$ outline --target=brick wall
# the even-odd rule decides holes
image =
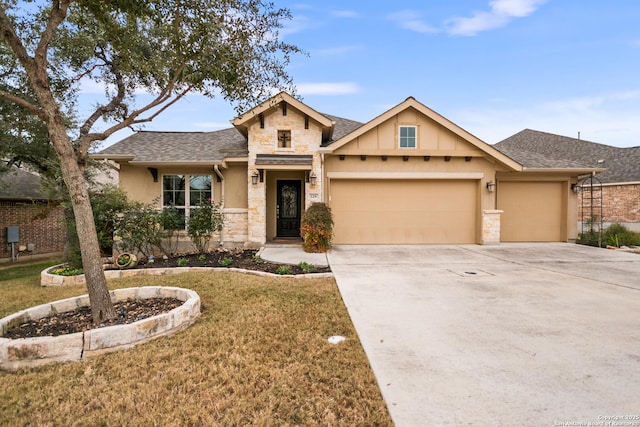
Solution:
[[[607,223],[640,223],[640,184],[629,184],[625,185],[602,186],[602,211],[603,221]],[[582,207],[582,193],[580,193],[578,203],[578,222],[582,217],[581,209]]]
[[[58,205],[45,202],[34,202],[0,201],[0,258],[11,258],[11,248],[7,242],[7,226],[19,226],[20,242],[15,245],[17,251],[19,245],[35,244],[35,250],[30,254],[43,254],[63,251],[66,240],[63,209]]]

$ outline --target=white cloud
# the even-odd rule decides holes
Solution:
[[[350,10],[333,10],[331,13],[333,16],[341,18],[353,18],[358,16],[359,15],[357,12]]]
[[[392,14],[388,16],[389,19],[397,23],[401,28],[420,33],[435,33],[441,31],[437,28],[433,27],[425,22],[421,14],[417,12],[409,10],[404,10]]]
[[[480,32],[497,28],[502,27],[515,18],[521,18],[529,15],[536,11],[546,0],[494,0],[489,2],[490,11],[475,11],[471,17],[453,17],[446,22],[447,32],[452,35],[473,36]]]
[[[337,95],[350,94],[360,92],[360,87],[354,82],[333,83],[321,82],[314,83],[302,83],[296,85],[297,91],[300,95]]]

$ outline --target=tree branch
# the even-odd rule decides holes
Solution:
[[[24,66],[29,63],[33,62],[33,58],[30,57],[26,49],[17,35],[13,26],[5,12],[6,9],[0,7],[0,33],[20,63]]]
[[[40,107],[22,98],[0,89],[0,97],[4,98],[13,103],[22,107],[35,114],[42,119],[46,118],[42,111]]]
[[[34,56],[35,61],[38,63],[41,69],[46,69],[48,47],[59,25],[65,20],[68,9],[73,0],[52,0],[51,12],[46,27],[42,34],[37,46]]]

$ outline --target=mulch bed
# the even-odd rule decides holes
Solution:
[[[200,255],[196,254],[188,254],[169,257],[165,259],[161,257],[156,257],[151,265],[147,260],[142,260],[137,263],[136,269],[145,268],[183,267],[228,267],[267,272],[272,273],[278,273],[278,269],[284,264],[273,263],[256,258],[257,250],[243,250],[221,249],[212,252]],[[297,265],[287,265],[292,275],[309,273],[309,271],[305,271]],[[314,273],[322,273],[331,272],[330,267],[316,267]],[[222,265],[224,258],[231,259],[231,263],[227,265]],[[179,261],[182,259],[187,261]]]
[[[167,258],[157,257],[152,264],[143,259],[134,268],[138,269],[151,268],[184,267],[222,267],[221,262],[226,267],[239,268],[273,273],[277,273],[282,264],[267,262],[256,257],[257,250],[230,250],[223,249],[202,255],[188,254]],[[75,333],[93,328],[90,307],[83,307],[70,312],[60,313],[16,326],[5,333],[3,337],[12,339],[47,336],[56,336]],[[131,323],[169,311],[183,304],[180,300],[169,298],[153,298],[130,300],[114,303],[117,318],[112,321],[99,327]],[[290,271],[286,274],[299,274],[310,273],[295,265],[287,265]],[[329,267],[316,267],[313,273],[322,273],[331,271]],[[225,261],[232,260],[228,265]]]
[[[2,337],[13,339],[49,336],[56,336],[81,332],[93,328],[90,307],[82,307],[72,311],[60,313],[24,323],[8,330]],[[151,298],[145,299],[128,300],[114,303],[114,308],[117,314],[116,318],[109,322],[100,325],[100,327],[131,323],[164,313],[182,305],[183,301],[173,298]]]

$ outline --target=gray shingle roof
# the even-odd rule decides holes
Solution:
[[[541,167],[526,164],[529,162],[536,163],[536,156],[542,156],[552,163],[561,164],[566,161],[568,168],[571,163],[589,167],[607,168],[597,176],[603,183],[626,182],[635,182],[640,181],[640,147],[623,148],[615,147],[584,140],[528,129],[526,129],[496,144],[494,147],[528,167]]]
[[[242,157],[248,155],[246,139],[234,128],[210,132],[178,132],[140,131],[103,150],[98,154],[105,155],[111,155],[134,156],[133,162],[203,162],[220,163],[227,157]]]
[[[211,132],[174,132],[152,131],[139,131],[128,137],[99,152],[99,156],[134,156],[133,162],[155,163],[160,162],[204,162],[219,163],[228,157],[243,157],[248,155],[247,140],[235,127]],[[336,140],[349,133],[362,125],[362,123],[330,115],[325,115],[335,122],[333,140]]]
[[[10,171],[0,176],[0,200],[45,200],[50,199],[43,190],[40,177],[37,175],[23,170],[13,166]]]

